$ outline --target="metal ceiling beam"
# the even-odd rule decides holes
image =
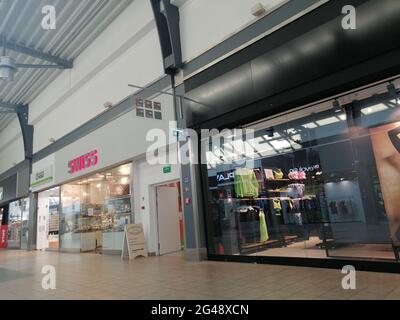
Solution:
[[[22,133],[24,146],[24,150],[25,160],[29,160],[30,161],[32,160],[33,150],[33,134],[34,128],[33,126],[28,124],[28,112],[29,110],[28,105],[23,105],[18,107],[17,115],[20,125]]]
[[[20,125],[23,138],[25,160],[31,160],[33,153],[33,130],[34,130],[33,126],[28,124],[28,105],[15,104],[3,101],[0,100],[0,114],[3,113],[14,113],[17,115]],[[1,110],[2,108],[5,110]]]
[[[178,69],[182,68],[182,55],[180,35],[180,28],[179,21],[180,19],[178,7],[174,6],[169,0],[151,0],[152,7],[157,27],[163,60],[165,73],[171,75],[175,75]]]
[[[14,103],[12,103],[0,100],[0,113],[2,108],[5,109],[11,110],[13,112],[17,113],[18,109],[24,105],[12,104]]]
[[[22,68],[37,69],[65,69],[65,67],[61,65],[54,65],[36,64],[18,64],[18,63],[14,65],[16,66],[14,67],[18,68]]]
[[[56,64],[61,67],[65,69],[69,69],[73,67],[73,62],[48,53],[45,53],[35,49],[28,47],[24,45],[13,42],[6,40],[4,40],[4,44],[7,49],[17,52],[46,61]]]

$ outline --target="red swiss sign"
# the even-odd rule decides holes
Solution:
[[[3,225],[1,226],[0,227],[0,249],[5,249],[7,248],[8,240],[8,225]]]
[[[99,151],[95,150],[83,155],[78,157],[72,160],[68,161],[68,171],[70,174],[74,174],[81,171],[97,165],[98,161],[98,152]]]

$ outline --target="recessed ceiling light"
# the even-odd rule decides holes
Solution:
[[[119,172],[124,175],[129,175],[130,173],[130,166],[128,165],[123,165],[125,166],[121,166],[119,169]]]

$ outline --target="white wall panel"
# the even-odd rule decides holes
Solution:
[[[158,129],[168,135],[170,130],[169,125],[169,120],[174,120],[174,114],[171,97],[167,95],[162,95],[153,100],[161,103],[163,117],[163,121],[138,117],[137,118],[135,110],[129,112],[83,137],[55,153],[55,183],[59,184],[102,169],[134,158],[146,153],[149,147],[154,143],[150,141],[146,141],[146,136],[150,129]],[[68,162],[97,148],[99,159],[97,165],[73,174],[69,174]]]
[[[105,110],[103,104],[107,102],[117,103],[136,90],[128,87],[128,83],[143,86],[163,76],[163,69],[158,37],[151,8],[149,1],[136,0],[74,61],[74,68],[63,72],[37,97],[30,104],[30,122],[35,126],[34,137],[34,153],[49,145],[51,137],[57,140]],[[258,2],[264,3],[266,10],[286,1],[284,0],[179,0],[181,20],[181,33],[184,61],[195,57],[257,19],[250,14],[251,7]],[[0,133],[0,172],[23,160],[22,138],[18,126],[13,122],[4,132]]]
[[[157,32],[154,24],[150,4],[146,1],[136,1],[76,59],[74,69],[66,71],[57,78],[31,105],[30,121],[35,125],[34,153],[49,145],[49,138],[58,139],[105,110],[104,103],[109,102],[116,104],[136,90],[128,87],[128,82],[142,86],[162,76],[163,70]]]
[[[267,10],[287,1],[285,0],[193,0],[189,0],[182,3],[180,7],[182,48],[183,60],[186,61],[195,57],[219,43],[229,36],[240,30],[248,24],[257,20],[251,13],[251,8],[258,2],[263,4]]]
[[[152,50],[158,42],[156,30],[155,29],[141,41],[113,63],[102,70],[89,82],[85,84],[72,95],[65,100],[61,106],[50,113],[35,125],[34,152],[40,150],[49,144],[49,138],[58,139],[105,110],[104,103],[108,101],[116,104],[135,91],[135,90],[127,86],[129,83],[143,85],[152,81],[162,75],[162,67],[158,49]]]
[[[20,127],[19,122],[16,117],[0,134],[0,173],[4,172],[12,167],[16,164],[24,160],[24,152],[23,141]]]

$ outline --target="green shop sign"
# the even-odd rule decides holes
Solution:
[[[163,168],[163,172],[164,174],[171,173],[171,166],[167,165],[169,166],[164,166]]]

